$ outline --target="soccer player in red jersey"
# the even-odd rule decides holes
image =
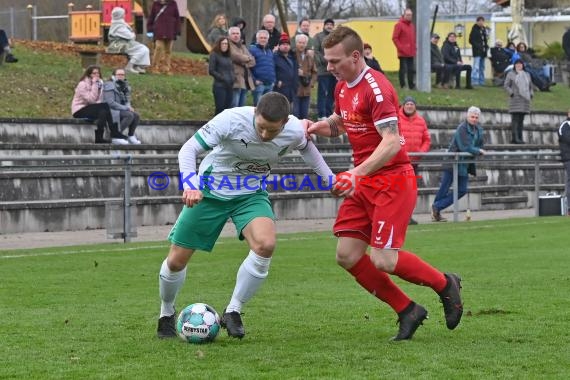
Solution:
[[[331,137],[346,133],[353,150],[354,168],[337,176],[337,182],[333,190],[336,195],[346,197],[340,207],[333,230],[338,239],[336,254],[337,263],[351,274],[362,287],[379,299],[385,302],[398,314],[399,330],[394,340],[410,340],[417,329],[427,317],[427,310],[414,302],[390,279],[390,273],[412,283],[431,287],[439,295],[443,305],[447,327],[452,330],[459,324],[463,310],[460,294],[460,277],[455,274],[444,274],[412,253],[402,249],[408,224],[416,203],[417,191],[414,173],[398,129],[398,97],[394,88],[384,75],[369,68],[364,62],[362,38],[349,27],[339,26],[329,34],[323,43],[327,68],[338,80],[335,92],[335,111],[328,119],[306,125],[308,133]],[[365,253],[370,245],[370,254]]]

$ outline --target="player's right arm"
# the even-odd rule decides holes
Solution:
[[[334,113],[325,120],[321,120],[313,123],[308,120],[303,120],[303,125],[306,130],[308,134],[315,134],[320,136],[329,137],[337,137],[347,132],[346,131],[343,125],[342,119],[339,114]]]
[[[205,152],[206,150],[194,134],[183,146],[178,154],[180,177],[184,191],[183,190],[182,201],[186,206],[191,207],[198,203],[202,200],[203,196],[199,186],[199,178],[196,161],[198,155]]]

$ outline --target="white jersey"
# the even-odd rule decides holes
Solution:
[[[291,151],[304,149],[308,143],[300,121],[295,116],[290,116],[282,131],[273,140],[265,142],[260,139],[254,125],[254,107],[239,107],[226,110],[219,114],[198,130],[194,136],[203,148],[207,150],[212,150],[201,162],[198,175],[201,182],[201,187],[208,187],[212,194],[224,198],[230,198],[253,193],[264,187],[262,183],[264,177],[268,176],[272,167],[278,163],[280,157]]]

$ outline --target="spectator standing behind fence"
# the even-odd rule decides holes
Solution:
[[[533,95],[533,87],[531,77],[524,69],[524,62],[520,59],[514,63],[514,69],[507,74],[504,83],[504,87],[509,96],[509,112],[511,115],[511,128],[512,134],[511,143],[516,144],[524,144],[522,136],[525,115],[530,113],[530,106]]]
[[[261,29],[256,34],[256,43],[250,46],[249,51],[255,59],[255,65],[251,69],[253,80],[255,87],[253,91],[253,104],[256,106],[261,96],[271,91],[275,83],[275,73],[274,52],[268,47],[269,35],[269,31]]]
[[[296,44],[295,54],[298,65],[298,88],[293,107],[293,114],[300,119],[304,119],[308,118],[311,92],[317,79],[317,72],[314,58],[314,54],[309,54],[306,48],[308,44],[309,38],[303,34],[297,35],[295,40]]]
[[[0,66],[5,60],[5,62],[10,63],[14,63],[18,62],[18,59],[13,55],[11,50],[10,41],[7,36],[6,32],[2,29],[0,29]]]
[[[226,16],[223,14],[217,14],[214,18],[210,27],[208,31],[206,39],[210,45],[214,45],[218,40],[221,37],[228,35],[228,29]]]
[[[267,44],[268,48],[275,52],[278,45],[281,33],[275,26],[276,24],[276,20],[275,16],[271,14],[268,14],[263,17],[262,24],[260,30],[264,30],[268,31],[269,35],[268,43]],[[256,36],[254,35],[251,42],[252,44],[256,43]]]
[[[126,72],[136,74],[145,73],[145,68],[150,66],[150,51],[145,45],[140,43],[135,40],[136,34],[130,26],[125,20],[125,9],[118,7],[114,7],[111,13],[112,19],[108,37],[110,43],[106,50],[108,53],[119,54],[128,54],[129,61],[125,68]]]
[[[456,34],[452,32],[448,34],[446,41],[444,41],[441,51],[446,65],[450,65],[450,67],[455,74],[456,82],[456,88],[461,89],[460,80],[461,71],[466,71],[466,84],[465,89],[472,89],[471,78],[472,69],[471,65],[467,65],[463,64],[461,55],[461,51],[456,42]]]
[[[180,17],[177,4],[175,0],[156,0],[153,4],[147,22],[147,31],[152,34],[154,42],[154,53],[152,63],[154,72],[170,75],[171,60],[171,56],[174,42],[181,32],[181,28]]]
[[[567,215],[570,215],[570,199],[569,201],[570,193],[570,108],[567,114],[567,118],[560,126],[558,130],[558,139],[560,148],[561,160],[565,168],[565,193],[567,205]]]
[[[460,123],[455,132],[449,147],[448,152],[467,152],[475,156],[482,155],[487,152],[483,149],[484,142],[483,130],[479,123],[479,119],[481,112],[479,108],[473,106],[468,109],[466,120]],[[439,222],[443,222],[447,219],[441,216],[441,211],[453,204],[453,191],[451,188],[453,181],[453,168],[451,164],[445,164],[439,189],[432,205],[432,220]],[[464,163],[460,162],[471,158],[460,157],[458,167],[458,200],[468,192],[468,174],[475,175],[475,163]]]
[[[400,62],[399,71],[399,77],[400,87],[403,88],[406,86],[406,76],[408,86],[411,90],[415,89],[414,77],[415,77],[414,57],[416,56],[416,32],[415,27],[412,22],[413,12],[410,8],[406,8],[402,16],[394,27],[392,38],[394,45],[396,46],[398,58]]]
[[[286,96],[290,103],[293,104],[298,88],[298,64],[294,55],[291,51],[290,40],[289,36],[285,33],[283,33],[279,41],[278,50],[274,54],[275,69],[276,79],[274,87],[274,91],[278,92]]]
[[[472,85],[476,86],[478,85],[483,86],[485,83],[485,62],[489,48],[487,31],[484,17],[480,16],[476,18],[476,22],[473,26],[469,36],[469,42],[472,47],[473,63],[471,76],[472,80]]]
[[[128,135],[127,140],[129,144],[142,144],[135,135],[135,131],[140,121],[140,116],[134,109],[131,104],[131,89],[126,77],[126,72],[122,67],[114,70],[110,81],[105,82],[103,88],[103,100],[109,105],[114,123],[118,123],[121,131],[128,130]]]
[[[334,99],[334,92],[337,82],[336,78],[327,69],[327,62],[324,57],[323,40],[333,31],[335,24],[334,19],[328,18],[324,20],[323,30],[314,36],[315,50],[315,58],[317,69],[317,79],[318,83],[317,96],[317,111],[319,120],[324,120],[333,113]]]
[[[102,95],[103,82],[101,78],[101,70],[99,66],[92,65],[87,68],[81,77],[75,89],[71,107],[72,117],[77,118],[96,120],[97,128],[95,132],[95,143],[109,143],[104,139],[105,125],[109,128],[113,144],[123,145],[128,144],[127,137],[121,134],[118,129],[118,124],[113,122],[110,108],[108,104],[103,102],[103,93]]]
[[[215,105],[215,115],[216,115],[226,109],[232,108],[233,98],[233,86],[235,78],[233,68],[233,64],[230,56],[229,45],[229,39],[226,37],[221,37],[213,47],[209,59],[209,73],[214,79],[212,88]]]
[[[256,62],[254,58],[249,51],[246,46],[240,42],[241,34],[239,27],[230,27],[228,32],[230,43],[230,56],[233,63],[234,75],[235,79],[233,87],[233,107],[244,106],[248,89],[249,90],[255,89],[250,68],[255,66]]]
[[[373,69],[382,73],[384,73],[378,61],[373,55],[372,51],[372,47],[369,43],[364,43],[363,46],[363,51],[364,59],[366,64]]]
[[[428,152],[430,148],[431,142],[430,134],[425,119],[417,113],[415,98],[407,96],[399,110],[398,118],[399,122],[400,133],[404,138],[407,152]],[[416,182],[419,182],[419,172],[418,167],[421,157],[414,156],[410,156],[410,161],[416,178]],[[417,223],[412,217],[410,220],[410,224],[415,225]]]

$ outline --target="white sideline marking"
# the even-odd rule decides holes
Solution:
[[[45,257],[52,256],[76,254],[91,253],[104,253],[121,252],[138,250],[147,249],[163,249],[168,246],[168,242],[164,245],[155,245],[145,246],[129,247],[125,247],[110,249],[96,249],[74,250],[56,252],[34,253],[28,254],[6,255],[2,255],[0,252],[0,259],[12,259],[34,257]],[[278,238],[277,241],[291,241],[312,240],[316,240],[318,237],[297,237],[295,238]],[[220,245],[226,244],[222,241],[220,241],[215,244]],[[53,249],[52,247],[47,249]]]

